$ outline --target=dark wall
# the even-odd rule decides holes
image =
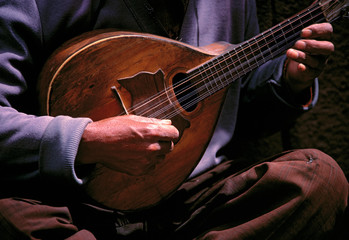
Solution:
[[[327,66],[319,78],[320,84],[320,97],[317,106],[296,121],[291,129],[282,133],[278,133],[266,139],[248,143],[245,147],[253,150],[248,150],[249,154],[256,156],[264,157],[279,152],[283,149],[282,141],[285,145],[285,148],[317,148],[325,152],[335,158],[349,178],[349,20],[343,20],[333,23],[334,31],[333,41],[336,47],[336,51],[330,58]],[[277,0],[257,0],[258,16],[260,23],[261,31],[265,30],[277,24],[286,18],[290,17],[309,6],[314,0],[305,0],[301,1],[291,0],[287,1]]]

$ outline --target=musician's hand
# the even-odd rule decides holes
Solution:
[[[163,120],[147,118],[131,115],[125,115],[106,119],[88,124],[83,135],[76,160],[78,164],[83,164],[100,163],[109,168],[132,175],[139,175],[144,174],[155,167],[156,164],[164,158],[166,154],[173,150],[174,145],[173,141],[178,138],[179,134],[178,130],[173,126],[170,120]]]
[[[323,23],[321,24],[314,24],[302,30],[302,39],[296,42],[293,48],[289,49],[286,54],[288,58],[284,76],[285,81],[294,93],[298,93],[312,85],[314,79],[320,75],[326,64],[328,58],[334,50],[334,44],[330,41],[332,36],[333,30],[332,25],[328,23]]]

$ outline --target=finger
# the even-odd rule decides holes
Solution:
[[[171,125],[172,123],[173,122],[169,119],[160,119],[152,118],[148,118],[149,122],[151,122],[155,124]]]
[[[169,119],[161,119],[145,117],[141,116],[133,115],[129,115],[127,116],[134,120],[139,122],[148,123],[160,124],[171,125],[172,123],[173,122]]]
[[[158,155],[163,155],[168,153],[172,151],[174,147],[174,145],[172,141],[160,141],[148,145],[147,150],[149,151],[149,155],[157,156]]]
[[[318,77],[322,70],[323,69],[317,68],[312,68],[309,66],[302,63],[299,63],[297,66],[297,68],[299,71],[301,75],[301,78],[305,80],[306,79],[313,79],[317,77]]]
[[[171,141],[159,141],[160,149],[160,151],[159,152],[163,154],[166,154],[170,152],[174,149],[174,143]]]
[[[327,56],[331,55],[334,51],[334,44],[331,42],[327,41],[307,40],[300,40],[296,42],[293,48],[306,52],[313,55],[327,55]]]
[[[175,126],[171,125],[158,125],[158,140],[163,141],[172,141],[178,139],[179,135],[179,131],[178,130]]]
[[[331,24],[329,23],[319,23],[321,24],[316,24],[310,25],[310,26],[303,29],[301,33],[301,37],[310,39],[308,38],[327,40],[331,40],[332,38],[333,32],[333,28]]]
[[[294,49],[289,49],[286,54],[288,58],[289,58],[299,63],[303,63],[303,64],[315,69],[323,69],[324,65],[325,66],[327,58],[327,56],[317,56],[306,54],[305,52],[296,50]],[[300,71],[302,69],[301,67]]]

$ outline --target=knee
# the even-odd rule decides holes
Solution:
[[[312,234],[319,234],[331,231],[339,219],[344,213],[347,207],[348,197],[348,182],[341,168],[333,158],[321,151],[316,149],[304,149],[292,151],[278,159],[283,170],[283,175],[296,190],[297,194],[297,208],[298,212],[302,212],[300,217],[307,227],[309,231],[313,228]]]
[[[348,196],[348,192],[349,186],[347,178],[338,164],[334,159],[325,153],[319,150],[315,149],[296,150],[295,153],[297,155],[303,155],[304,163],[307,169],[311,170],[307,173],[308,177],[311,181],[309,183],[306,196],[307,200],[318,206],[322,208],[328,208],[337,213],[344,212],[347,206]]]
[[[317,206],[323,208],[331,208],[340,212],[344,211],[347,205],[348,197],[348,189],[349,187],[348,182],[341,168],[333,158],[321,151],[316,149],[303,149],[291,151],[277,160],[282,166],[286,166],[284,172],[284,173],[288,172],[285,176],[292,184],[296,185],[306,202],[311,203],[314,207]]]

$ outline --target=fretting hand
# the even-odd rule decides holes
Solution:
[[[328,58],[334,50],[334,44],[330,41],[332,36],[333,30],[331,23],[322,23],[320,24],[314,24],[302,30],[301,35],[302,39],[296,42],[293,48],[289,49],[286,54],[288,58],[284,74],[284,78],[287,84],[294,93],[298,93],[312,85],[314,79],[320,75],[326,64]]]

